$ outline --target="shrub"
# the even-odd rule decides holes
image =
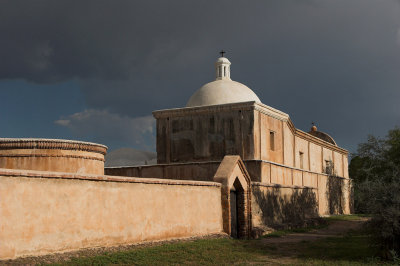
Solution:
[[[394,130],[390,130],[386,138],[380,139],[369,135],[367,143],[360,144],[357,153],[353,155],[349,168],[350,176],[354,182],[354,192],[355,208],[356,212],[370,214],[372,215],[370,226],[374,238],[382,250],[382,256],[386,258],[394,258],[400,254],[400,129],[396,128]]]

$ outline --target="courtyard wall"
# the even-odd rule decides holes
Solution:
[[[263,160],[247,160],[243,162],[251,178],[252,208],[252,218],[253,226],[262,228],[278,226],[284,224],[294,224],[302,219],[306,219],[321,216],[336,214],[350,214],[351,181],[348,177],[332,176],[317,172],[310,171]],[[154,176],[161,178],[174,179],[174,177],[183,180],[193,180],[212,181],[220,162],[194,162],[190,163],[161,164],[125,167],[113,167],[105,168],[106,174],[115,175],[143,177]]]
[[[222,232],[221,184],[213,182],[185,181],[95,175],[82,175],[52,172],[0,169],[0,259],[10,259],[22,256],[37,255],[75,250],[83,248],[110,246],[156,240],[196,236]]]

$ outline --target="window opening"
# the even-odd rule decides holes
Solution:
[[[270,132],[270,150],[274,151],[275,149],[275,132],[271,131]]]
[[[304,153],[303,152],[299,152],[300,160],[300,168],[303,169],[304,169]]]
[[[333,169],[334,167],[333,162],[330,160],[325,160],[325,173],[328,174],[332,174],[334,173],[334,169]]]

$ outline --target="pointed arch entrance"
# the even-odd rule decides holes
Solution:
[[[242,161],[239,156],[225,156],[217,170],[216,174],[214,176],[214,181],[222,184],[221,191],[221,197],[223,225],[224,232],[236,238],[246,238],[250,237],[251,230],[252,226],[251,221],[251,186],[250,177]]]

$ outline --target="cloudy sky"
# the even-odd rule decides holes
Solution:
[[[384,136],[388,130],[400,125],[400,0],[335,0],[189,1],[118,1],[38,1],[0,0],[0,137],[37,137],[74,139],[103,143],[113,149],[127,147],[155,151],[153,110],[183,107],[191,95],[204,84],[214,79],[213,64],[222,48],[231,62],[232,79],[247,85],[257,94],[263,103],[288,113],[297,128],[308,131],[314,120],[319,129],[332,135],[340,146],[354,151],[359,143],[365,141],[368,134]]]

